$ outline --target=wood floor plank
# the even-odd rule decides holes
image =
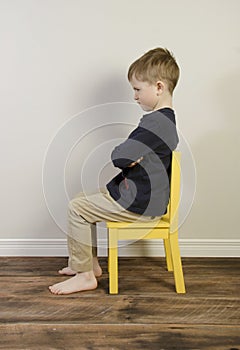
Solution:
[[[9,350],[53,350],[70,349],[75,350],[88,349],[107,350],[111,349],[118,350],[128,349],[175,350],[234,350],[240,349],[240,327],[212,326],[198,326],[190,325],[186,326],[178,325],[154,325],[150,324],[140,325],[60,325],[45,324],[43,325],[27,324],[16,324],[14,325],[0,325],[0,331],[2,340],[0,344],[0,349]]]
[[[0,257],[0,276],[23,275],[21,276],[32,275],[47,275],[45,276],[55,275],[58,269],[67,265],[67,258],[61,257]],[[204,276],[214,276],[216,273],[225,276],[236,276],[240,277],[240,258],[182,258],[183,266],[186,273],[190,273],[192,277],[193,277],[199,274],[204,274]],[[159,272],[159,268],[162,271],[166,271],[166,267],[165,258],[161,257],[137,258],[120,257],[119,260],[119,267],[123,272],[137,272],[137,274],[144,269],[144,273],[150,271],[154,274]],[[103,267],[107,268],[107,258],[100,258],[100,262]]]
[[[0,276],[47,276],[56,275],[56,272],[61,268],[67,266],[68,262],[68,259],[63,257],[0,257]]]

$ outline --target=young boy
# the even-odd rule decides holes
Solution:
[[[157,48],[147,52],[130,66],[128,73],[128,79],[134,91],[134,98],[144,111],[151,112],[143,116],[138,126],[129,136],[127,140],[114,149],[111,156],[114,166],[120,168],[121,172],[109,182],[104,190],[87,196],[82,192],[69,203],[69,227],[68,238],[69,260],[68,266],[59,271],[60,274],[75,275],[65,281],[48,287],[53,294],[68,294],[88,290],[94,290],[97,286],[97,277],[101,276],[102,271],[97,259],[96,248],[96,223],[103,221],[118,221],[133,222],[137,220],[145,221],[158,220],[166,211],[169,199],[169,186],[171,163],[171,155],[178,143],[174,110],[172,108],[172,95],[179,77],[179,68],[172,54],[167,49]]]

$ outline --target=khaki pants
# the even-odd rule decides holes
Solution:
[[[110,221],[117,221],[133,222],[137,220],[144,221],[156,220],[157,217],[142,216],[126,210],[122,207],[114,200],[106,189],[102,189],[100,192],[88,195],[81,193],[76,196],[69,204],[69,210],[68,214],[69,220],[68,243],[69,257],[69,267],[76,272],[86,272],[93,269],[93,264],[92,260],[93,256],[97,256],[97,248],[96,225],[97,222]]]

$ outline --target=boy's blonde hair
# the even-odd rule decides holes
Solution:
[[[153,84],[160,80],[167,83],[170,94],[172,94],[175,87],[179,79],[180,71],[176,61],[173,55],[169,50],[162,48],[156,48],[149,51],[142,56],[130,65],[128,72],[128,80],[131,81],[133,74],[137,80],[142,81],[146,81]]]

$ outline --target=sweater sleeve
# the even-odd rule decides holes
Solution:
[[[123,169],[129,166],[133,162],[153,151],[154,152],[158,149],[158,153],[163,147],[165,150],[166,146],[171,150],[175,149],[178,142],[178,139],[176,131],[176,125],[168,118],[159,112],[156,119],[156,114],[148,115],[142,118],[139,125],[129,136],[127,140],[116,147],[111,154],[111,158],[114,165],[116,167]]]
[[[111,156],[112,161],[115,167],[122,169],[127,167],[133,162],[137,161],[141,157],[143,157],[157,146],[163,141],[157,140],[152,133],[143,128],[139,127],[134,131],[134,136],[130,137],[125,141],[116,147],[115,148],[112,153]]]

